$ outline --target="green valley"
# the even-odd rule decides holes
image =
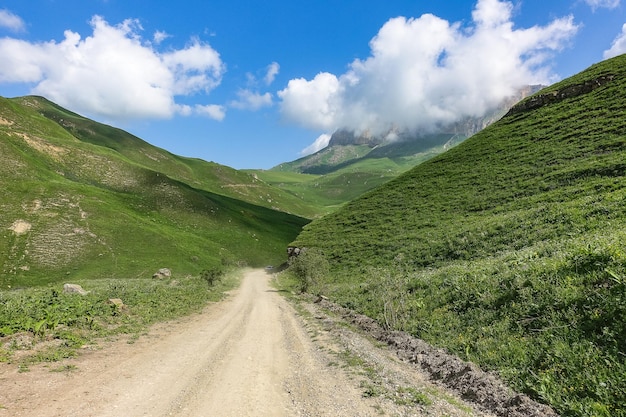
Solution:
[[[94,333],[102,337],[116,331],[137,333],[147,324],[195,311],[236,284],[240,268],[284,264],[288,245],[306,248],[283,275],[292,288],[317,294],[370,317],[388,329],[405,331],[499,375],[512,387],[568,416],[626,416],[626,135],[626,55],[603,62],[536,93],[516,104],[499,120],[469,138],[443,134],[420,143],[399,142],[380,146],[352,142],[330,147],[312,156],[267,170],[236,170],[216,163],[174,155],[120,129],[89,120],[40,97],[0,98],[0,260],[0,341],[24,332],[39,340],[60,340],[61,348],[36,362],[73,354]],[[81,299],[61,293],[62,283],[78,282],[91,292]],[[0,345],[0,361],[11,361],[18,347],[14,341]],[[169,268],[173,275],[164,280],[152,279],[158,269]],[[109,300],[119,298],[127,304],[125,314]]]

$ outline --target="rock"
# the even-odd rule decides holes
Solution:
[[[582,83],[570,85],[560,90],[554,90],[539,94],[522,101],[512,107],[504,117],[533,110],[547,105],[589,93],[602,86],[614,80],[614,75],[609,74],[600,76],[592,80],[587,80]]]
[[[76,284],[65,283],[63,287],[63,292],[66,293],[75,293],[81,295],[87,295],[89,291],[85,291],[80,285]]]
[[[115,305],[117,310],[120,311],[122,311],[126,309],[126,306],[121,299],[117,298],[112,298],[107,301],[107,304],[114,305]]]
[[[170,278],[171,276],[171,270],[167,268],[160,268],[152,277],[155,279],[159,279]]]
[[[314,303],[319,303],[323,301],[329,301],[329,300],[326,296],[322,295],[318,295],[318,296],[314,301]]]

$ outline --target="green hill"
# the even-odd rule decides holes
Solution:
[[[306,217],[311,217],[316,214],[304,203],[290,194],[262,182],[250,174],[215,163],[193,158],[187,158],[172,154],[120,129],[93,121],[65,109],[42,97],[31,96],[13,99],[13,101],[37,110],[41,115],[55,122],[78,140],[113,150],[133,163],[164,174],[171,178],[188,184],[194,187],[254,204]]]
[[[308,220],[267,207],[277,205],[297,210],[293,198],[280,199],[281,192],[248,175],[219,165],[172,155],[118,129],[90,121],[38,97],[24,97],[15,99],[0,99],[0,187],[3,191],[0,207],[0,288],[29,286],[71,279],[151,277],[158,268],[169,267],[179,276],[198,275],[202,270],[224,264],[246,264],[255,266],[283,262],[286,244],[293,239]]]
[[[420,163],[431,158],[445,150],[444,140],[438,146],[429,141],[423,142],[416,141],[393,144],[373,149],[366,145],[341,145],[328,147],[311,156],[280,165],[270,170],[253,170],[247,171],[263,181],[296,197],[307,204],[310,210],[315,210],[316,218],[332,212],[344,204],[387,182]],[[450,140],[450,135],[438,135],[439,138],[444,137]]]
[[[304,174],[299,173],[268,170],[253,170],[249,171],[259,179],[296,197],[306,204],[314,215],[307,217],[316,218],[329,213],[337,209],[347,202],[382,184],[399,175],[400,171],[388,169],[386,163],[381,166],[368,162],[365,167],[361,164],[355,164],[348,168],[324,175]]]
[[[392,328],[402,329],[500,373],[513,387],[555,407],[564,416],[626,416],[626,55],[593,66],[579,74],[547,88],[519,103],[502,119],[461,144],[306,226],[294,244],[309,248],[309,253],[321,252],[329,262],[332,273],[314,288]]]

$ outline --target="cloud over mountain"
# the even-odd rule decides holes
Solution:
[[[605,59],[613,57],[626,53],[626,24],[623,24],[621,33],[614,39],[610,49],[606,50],[603,55]]]
[[[278,92],[283,117],[287,120],[309,128],[330,132],[341,127],[360,131],[368,129],[374,133],[386,131],[392,127],[428,129],[455,121],[464,116],[478,116],[514,93],[518,87],[530,84],[544,84],[554,80],[548,64],[552,53],[565,47],[579,29],[572,16],[557,18],[545,26],[535,26],[528,28],[516,28],[512,20],[513,8],[512,2],[493,0],[479,0],[473,11],[471,24],[452,23],[431,14],[425,14],[418,18],[399,17],[388,20],[370,42],[370,57],[354,60],[344,74],[336,75],[323,71],[310,80],[302,78],[292,79],[284,89]]]

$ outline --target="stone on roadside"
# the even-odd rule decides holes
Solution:
[[[81,295],[87,295],[89,291],[85,291],[80,285],[76,284],[65,283],[63,287],[63,292],[68,294],[73,293]]]

